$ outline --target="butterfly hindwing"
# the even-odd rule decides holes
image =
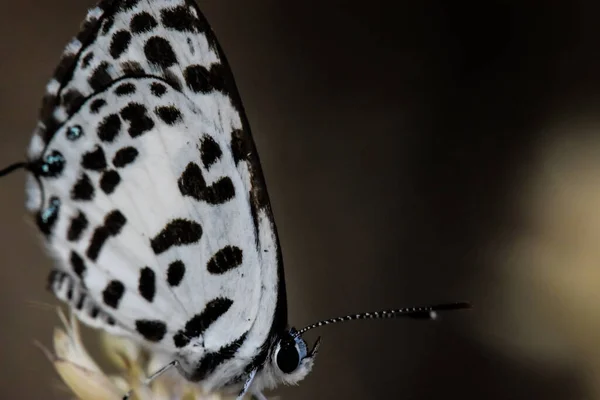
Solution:
[[[276,233],[258,159],[230,71],[209,27],[193,2],[172,0],[103,1],[89,13],[80,35],[69,46],[47,90],[39,125],[28,152],[35,178],[29,180],[29,204],[58,264],[49,284],[59,298],[68,302],[84,322],[118,333],[124,333],[179,358],[189,377],[217,388],[264,360],[266,345],[274,330],[286,325],[283,274]]]

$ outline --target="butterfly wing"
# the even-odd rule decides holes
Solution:
[[[219,386],[263,363],[272,336],[287,325],[284,279],[279,245],[260,165],[237,90],[226,60],[208,24],[193,1],[175,0],[105,0],[89,12],[80,34],[67,47],[53,78],[48,85],[39,123],[29,149],[31,176],[28,183],[29,203],[57,265],[50,277],[50,287],[60,299],[68,302],[84,322],[119,334],[128,334],[154,348],[180,357],[189,378]]]

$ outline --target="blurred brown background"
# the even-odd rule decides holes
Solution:
[[[222,43],[236,76],[263,163],[284,252],[291,323],[299,327],[320,318],[358,311],[453,300],[472,300],[475,310],[450,316],[439,323],[379,321],[324,328],[322,350],[312,374],[298,387],[277,390],[284,399],[388,398],[415,399],[600,399],[600,142],[597,100],[600,93],[600,4],[591,0],[552,2],[516,1],[350,1],[200,0],[200,4]],[[53,327],[59,323],[44,288],[51,261],[45,256],[24,211],[23,172],[17,172],[0,183],[0,322],[0,398],[60,399],[69,397],[58,389],[59,379],[32,340],[49,344]],[[69,0],[2,0],[0,19],[0,159],[4,165],[23,158],[45,84],[61,52],[93,1]]]

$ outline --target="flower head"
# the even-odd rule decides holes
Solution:
[[[71,313],[68,319],[60,309],[59,315],[63,324],[63,328],[55,328],[53,338],[54,353],[40,345],[41,348],[53,364],[60,377],[78,399],[85,400],[121,400],[129,390],[133,390],[132,400],[225,400],[233,397],[227,397],[216,394],[205,394],[199,386],[185,380],[174,371],[160,376],[149,385],[142,384],[144,378],[169,362],[162,356],[148,352],[131,340],[102,333],[102,343],[104,351],[119,372],[113,375],[106,374],[88,353],[81,339],[80,326],[75,316]]]

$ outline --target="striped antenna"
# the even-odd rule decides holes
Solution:
[[[296,333],[297,336],[301,335],[309,330],[327,325],[356,320],[373,319],[381,319],[403,317],[432,320],[436,319],[438,312],[465,309],[471,308],[470,303],[464,302],[457,302],[430,306],[416,307],[411,307],[398,309],[369,312],[338,317],[320,321],[303,328]]]

